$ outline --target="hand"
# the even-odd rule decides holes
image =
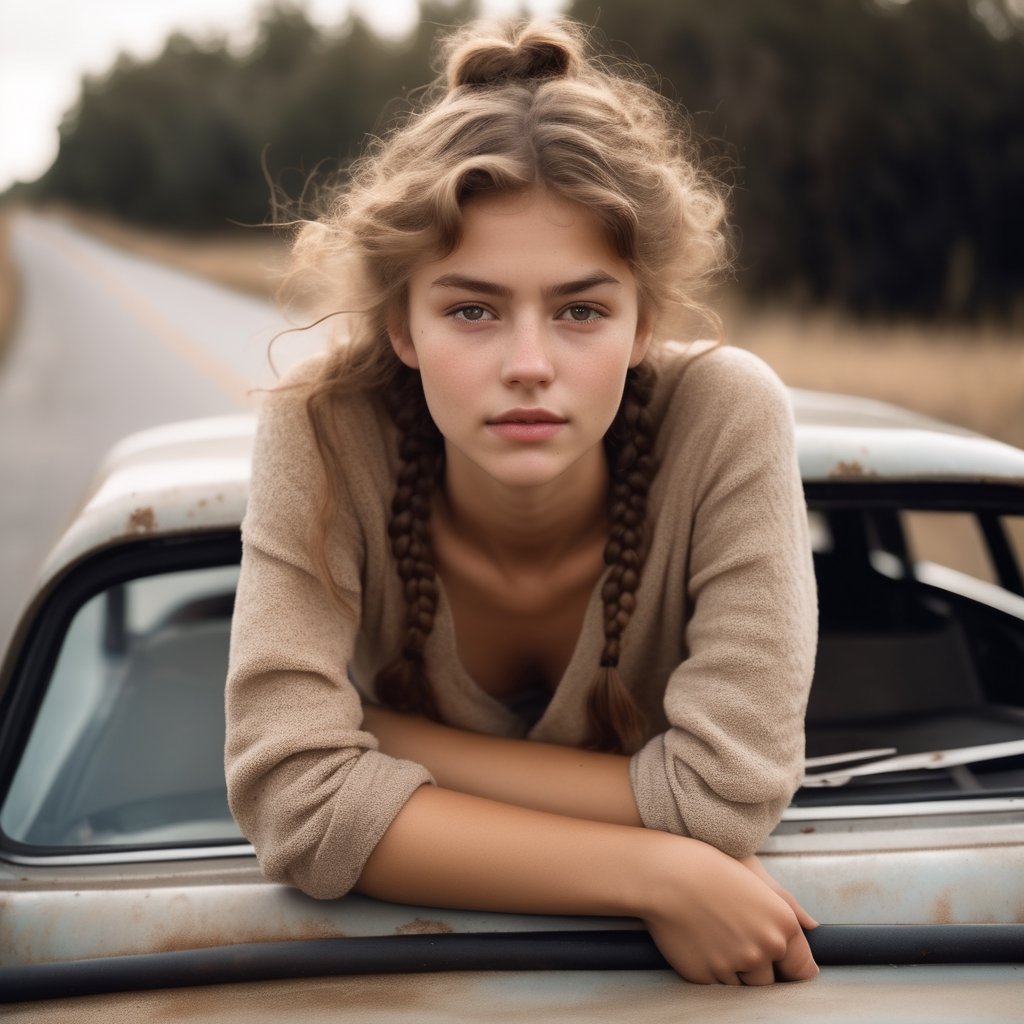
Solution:
[[[800,903],[793,894],[778,883],[763,866],[757,856],[743,857],[738,861],[750,870],[774,892],[785,901],[794,912],[802,930],[794,939],[776,970],[782,980],[798,980],[815,976],[818,972],[805,937],[804,932],[818,927],[818,923]],[[740,980],[746,985],[769,983],[772,979],[768,978],[763,982],[750,977],[745,973]],[[789,975],[783,972],[794,967],[798,970],[796,975]],[[801,966],[814,967],[810,974],[801,970]]]
[[[816,923],[796,901],[773,880],[754,857],[736,861],[705,843],[690,839],[675,840],[675,850],[659,863],[669,869],[669,886],[650,913],[642,915],[659,949],[681,976],[692,982],[755,985],[769,984],[776,980],[805,980],[819,973],[800,925],[813,928]]]
[[[791,892],[780,885],[769,873],[755,854],[745,858],[739,858],[738,862],[742,864],[750,870],[780,897],[785,900],[794,911],[801,926],[805,930],[812,930],[820,924],[806,911]]]

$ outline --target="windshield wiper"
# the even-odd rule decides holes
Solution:
[[[844,786],[855,778],[866,776],[924,769],[942,769],[1024,754],[1024,738],[1005,742],[885,757],[837,770],[805,774],[802,784],[804,788]],[[894,752],[894,747],[878,751],[861,751],[806,760],[806,767],[823,767],[830,764],[844,764],[849,761],[860,760]]]

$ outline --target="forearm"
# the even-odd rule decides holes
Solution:
[[[738,984],[743,973],[748,983],[765,984],[774,978],[773,961],[781,977],[812,977],[816,970],[794,910],[751,870],[702,842],[647,829],[572,818],[501,803],[425,785],[408,800],[367,861],[356,889],[368,895],[399,902],[508,912],[640,916],[671,965],[689,980]]]
[[[523,807],[597,822],[641,826],[629,778],[629,759],[624,756],[577,749],[553,744],[482,735],[374,707],[365,708],[364,728],[377,736],[382,752],[424,765],[442,788]]]
[[[614,915],[642,915],[644,890],[637,882],[637,866],[663,842],[677,842],[679,838],[632,827],[572,818],[503,803],[432,786],[423,786],[412,796],[379,843],[365,866],[357,888],[365,894],[398,902],[527,913]]]

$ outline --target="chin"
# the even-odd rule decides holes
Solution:
[[[561,481],[567,481],[567,475],[572,465],[562,460],[555,461],[534,456],[505,460],[504,464],[479,467],[496,483],[510,488],[523,489],[543,488],[556,485]]]

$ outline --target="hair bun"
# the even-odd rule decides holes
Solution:
[[[516,22],[485,25],[474,23],[457,32],[448,41],[445,54],[449,90],[462,86],[487,86],[563,77],[576,77],[583,64],[584,42],[578,29],[570,23],[556,20],[545,24]]]

